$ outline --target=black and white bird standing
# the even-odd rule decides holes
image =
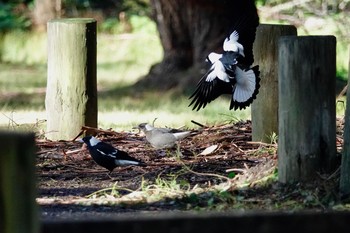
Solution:
[[[146,166],[145,163],[130,156],[125,151],[119,150],[115,148],[111,145],[101,141],[93,136],[86,136],[81,140],[86,144],[91,155],[94,161],[99,165],[109,170],[109,174],[118,166],[126,166],[131,165],[142,166]]]
[[[193,110],[198,110],[204,107],[209,103],[221,95],[226,94],[231,94],[230,110],[244,109],[251,104],[256,97],[258,93],[260,85],[260,74],[258,66],[251,67],[254,60],[253,58],[252,47],[255,37],[256,26],[249,30],[244,30],[244,25],[245,21],[242,21],[223,42],[223,53],[221,54],[212,52],[207,56],[206,60],[211,66],[208,72],[200,79],[194,92],[190,97],[192,100],[189,106],[193,105]],[[241,40],[241,33],[245,34]],[[248,51],[245,50],[249,47]]]
[[[182,131],[180,132],[173,129],[167,128],[158,128],[154,127],[147,123],[142,123],[137,127],[142,131],[143,131],[146,137],[146,139],[154,148],[159,149],[164,149],[171,148],[175,146],[176,142],[190,135],[191,135],[191,131]]]

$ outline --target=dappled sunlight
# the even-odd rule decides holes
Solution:
[[[45,128],[46,116],[46,115],[45,111],[27,110],[29,111],[23,110],[18,110],[14,111],[1,111],[0,114],[0,129],[13,130],[25,130],[37,132]]]
[[[163,110],[158,109],[149,111],[140,111],[136,109],[132,110],[127,110],[105,111],[99,112],[98,118],[99,120],[99,127],[104,128],[112,128],[117,131],[120,130],[131,131],[132,127],[136,126],[141,123],[151,123],[155,120],[155,125],[159,127],[172,127],[177,128],[181,127],[192,128],[196,128],[197,126],[191,122],[192,120],[207,126],[217,125],[218,124],[234,122],[238,119],[239,120],[244,120],[248,118],[249,114],[249,110],[241,111],[240,114],[231,115],[229,111],[230,110],[218,112],[209,117],[205,114],[192,111],[182,111],[178,113],[172,113],[171,111]]]

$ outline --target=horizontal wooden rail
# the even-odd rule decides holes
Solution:
[[[193,213],[185,213],[176,213],[166,214],[162,213],[154,214],[129,214],[124,216],[102,220],[85,218],[81,220],[57,221],[46,221],[42,223],[41,233],[79,233],[106,232],[139,233],[143,232],[162,233],[166,232],[173,233],[187,233],[232,232],[277,233],[285,232],[283,233],[326,233],[333,232],[342,233],[349,232],[349,227],[348,222],[350,218],[350,212],[344,212],[319,213],[311,212],[304,212],[291,214],[289,213],[261,213],[255,213],[251,212],[245,213],[217,213],[213,214],[207,213],[203,214]]]

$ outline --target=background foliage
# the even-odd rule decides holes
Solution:
[[[97,69],[99,96],[99,127],[113,127],[130,128],[141,121],[151,121],[158,116],[157,124],[161,125],[176,126],[187,124],[193,119],[199,122],[211,124],[232,121],[249,118],[250,110],[232,112],[228,111],[228,99],[220,98],[199,113],[190,111],[188,107],[188,93],[182,93],[176,90],[165,93],[150,92],[142,93],[134,89],[132,85],[147,74],[152,65],[162,60],[162,49],[155,24],[152,20],[151,8],[148,0],[108,0],[104,1],[92,0],[62,0],[61,8],[53,10],[57,17],[95,17],[98,22],[98,46]],[[45,118],[44,103],[46,80],[46,24],[39,26],[35,17],[44,15],[37,14],[38,4],[47,1],[43,0],[9,0],[0,2],[0,125],[12,126],[22,122],[35,122]],[[331,34],[337,37],[337,77],[346,81],[348,72],[350,32],[347,27],[350,23],[350,0],[257,0],[261,23],[275,23],[292,24],[297,26],[299,35],[320,35]],[[344,105],[338,105],[339,109],[344,110]]]

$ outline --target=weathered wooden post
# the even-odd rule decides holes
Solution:
[[[348,79],[347,92],[346,101],[345,122],[344,131],[343,135],[344,141],[342,157],[341,166],[340,187],[340,192],[343,196],[348,195],[350,194],[350,58],[349,61],[349,68]],[[350,55],[350,51],[349,49],[349,53]]]
[[[52,20],[48,22],[48,73],[46,99],[45,102],[47,114],[47,138],[52,140],[71,139],[80,132],[81,126],[85,125],[93,127],[97,127],[97,92],[96,69],[96,19],[76,18],[74,19],[62,19]]]
[[[35,233],[39,232],[39,222],[37,208],[35,200],[36,196],[35,167],[35,145],[34,134],[29,133],[0,132],[0,233]]]
[[[284,183],[311,181],[317,176],[317,173],[328,173],[333,172],[337,165],[336,158],[336,127],[335,94],[336,54],[336,38],[333,36],[305,36],[301,37],[293,36],[284,36],[279,41],[279,65],[278,69],[279,79],[279,141],[278,152],[279,160],[278,164],[279,172],[279,180]]]
[[[253,103],[251,108],[252,128],[252,140],[257,141],[270,142],[270,136],[274,133],[278,134],[278,41],[281,36],[292,35],[297,35],[297,30],[295,26],[289,25],[260,24],[257,29],[256,36],[253,48],[254,54],[255,64],[258,64],[260,69],[261,85],[257,98]]]

